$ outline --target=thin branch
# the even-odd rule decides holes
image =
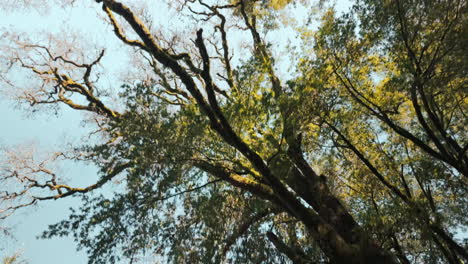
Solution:
[[[250,227],[264,218],[270,214],[274,212],[268,208],[267,210],[259,212],[254,214],[250,217],[244,222],[234,231],[232,233],[225,241],[225,245],[223,249],[222,256],[226,256],[227,253],[233,244],[241,237],[247,232]]]
[[[199,190],[204,188],[210,185],[214,184],[223,180],[224,179],[215,179],[204,184],[196,187],[187,189],[183,191],[178,192],[174,194],[162,197],[154,198],[156,199],[151,199],[152,202],[168,200],[168,199],[191,192]]]

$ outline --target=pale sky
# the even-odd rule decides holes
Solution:
[[[16,252],[22,252],[22,258],[30,264],[60,264],[64,263],[75,264],[87,263],[88,259],[84,251],[76,251],[76,244],[71,237],[56,238],[44,240],[35,238],[46,230],[48,225],[56,223],[68,217],[68,208],[72,206],[76,207],[81,203],[79,198],[67,198],[59,200],[43,202],[33,208],[22,209],[0,224],[12,227],[14,238],[7,238],[0,243],[0,259]],[[66,142],[75,142],[83,137],[87,131],[83,126],[83,118],[82,113],[63,107],[57,116],[49,111],[29,117],[26,111],[18,108],[16,104],[7,98],[4,93],[0,93],[0,123],[2,127],[0,131],[0,144],[12,145],[28,143],[37,144],[38,148],[42,147],[51,150],[58,149]],[[102,29],[106,29],[97,17],[95,11],[91,9],[71,9],[63,12],[50,11],[46,13],[33,11],[25,14],[24,10],[16,10],[0,11],[0,36],[4,31],[17,30],[24,32],[56,32],[67,28],[67,24],[74,25],[76,29],[86,33],[87,37],[95,38],[103,36],[92,32]],[[60,172],[73,183],[81,187],[95,181],[97,177],[96,169],[88,167],[82,164],[72,164],[68,163],[60,166]],[[10,89],[0,86],[0,90]],[[113,36],[109,29],[109,35],[104,37]],[[116,66],[120,62],[113,62]]]

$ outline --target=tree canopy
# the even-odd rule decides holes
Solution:
[[[12,92],[14,99],[27,104],[26,111],[60,111],[60,105],[85,112],[88,125],[95,128],[90,141],[39,159],[26,149],[4,149],[0,167],[2,217],[42,201],[81,195],[83,202],[79,208],[72,208],[69,218],[52,225],[43,234],[43,238],[70,235],[89,253],[89,263],[137,262],[144,258],[170,263],[444,263],[458,264],[468,263],[466,233],[468,209],[467,182],[468,170],[467,109],[468,31],[467,2],[462,0],[355,0],[350,9],[342,13],[325,1],[189,0],[144,2],[98,0],[94,1],[66,1],[61,8],[83,8],[96,11],[116,37],[114,42],[90,45],[85,34],[40,32],[36,37],[6,29],[3,33],[1,63],[2,86]],[[72,186],[51,165],[60,160],[87,161],[100,169],[98,181],[88,186]],[[123,78],[114,75],[109,89],[98,77],[106,74],[104,59],[116,42],[131,56],[133,62],[122,66]],[[166,29],[151,14],[152,7],[167,5],[177,16],[178,24]],[[98,192],[104,186],[118,179],[120,187],[111,194]],[[29,77],[18,81],[19,72]],[[288,45],[277,44],[289,37]]]

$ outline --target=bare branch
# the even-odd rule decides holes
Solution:
[[[132,166],[129,162],[115,165],[110,167],[104,176],[95,183],[86,187],[73,187],[60,182],[62,181],[53,170],[53,164],[57,162],[60,157],[69,157],[63,153],[53,153],[50,157],[44,158],[37,157],[34,148],[28,148],[24,146],[13,150],[4,149],[2,152],[4,159],[1,160],[2,165],[0,168],[0,180],[2,188],[0,190],[0,218],[5,218],[19,208],[31,206],[42,200],[58,199],[70,196],[77,193],[85,193],[99,188],[124,170]],[[76,159],[75,155],[68,158]]]

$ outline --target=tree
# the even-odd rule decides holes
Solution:
[[[139,79],[123,81],[118,100],[103,91],[94,75],[105,55],[104,48],[91,59],[49,36],[43,43],[10,34],[5,70],[28,69],[38,80],[38,87],[19,94],[19,99],[29,102],[32,107],[64,105],[91,113],[101,140],[56,154],[38,163],[29,150],[22,156],[8,151],[1,173],[3,181],[16,181],[17,191],[3,191],[1,198],[9,202],[4,214],[41,201],[83,194],[83,207],[71,210],[70,218],[51,226],[43,237],[72,234],[80,246],[88,250],[91,263],[113,263],[122,257],[135,261],[154,253],[170,263],[467,263],[467,244],[454,237],[466,227],[468,166],[466,128],[467,5],[465,1],[438,1],[360,0],[346,13],[339,16],[331,8],[321,14],[319,29],[314,30],[312,21],[299,29],[302,43],[296,47],[289,46],[290,74],[279,74],[280,62],[265,32],[283,29],[285,25],[278,22],[283,8],[295,9],[291,1],[181,1],[175,6],[182,21],[193,21],[199,27],[188,41],[180,36],[167,37],[162,30],[154,30],[149,15],[136,7],[112,0],[97,0],[92,5],[101,7],[117,38],[140,60]],[[90,186],[78,188],[64,184],[48,164],[57,159],[85,160],[95,163],[101,170],[100,180]],[[98,192],[101,187],[117,177],[123,177],[124,190],[115,192],[110,198]],[[234,57],[234,39],[248,36],[249,42]],[[6,84],[16,85],[4,72],[3,79]]]

